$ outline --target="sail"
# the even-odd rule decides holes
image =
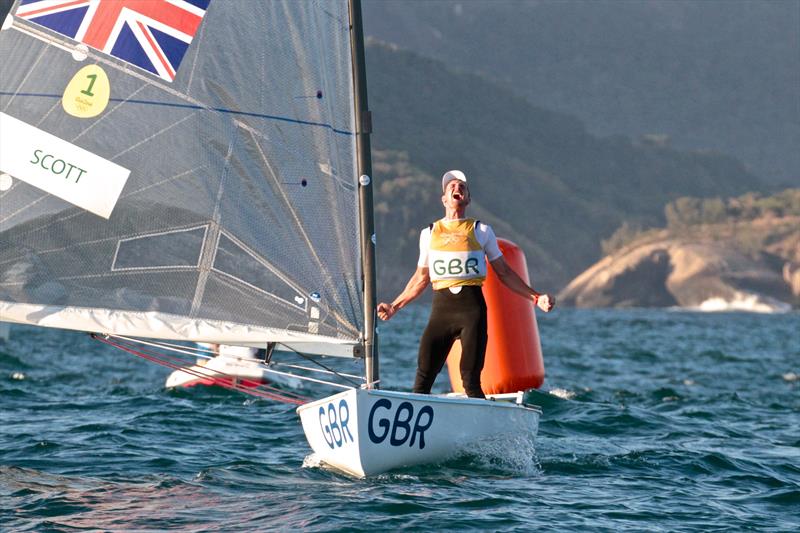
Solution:
[[[317,352],[353,353],[363,334],[363,306],[352,63],[347,2],[343,0],[261,1],[244,0],[87,0],[83,1],[17,0],[0,31],[0,320],[52,327],[156,338],[246,344],[272,342],[314,345]]]

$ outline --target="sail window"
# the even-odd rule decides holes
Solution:
[[[236,279],[294,307],[305,310],[307,305],[307,299],[290,282],[265,260],[246,248],[223,233],[220,237],[214,261],[214,270]]]
[[[198,267],[207,226],[153,233],[120,240],[118,243],[112,266],[112,271],[171,268],[194,268]]]

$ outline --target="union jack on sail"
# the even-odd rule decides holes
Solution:
[[[174,80],[179,65],[200,25],[211,0],[21,0],[15,15],[45,27],[105,53],[146,70],[168,81]]]

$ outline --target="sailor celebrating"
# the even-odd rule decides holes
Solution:
[[[479,377],[483,368],[487,341],[487,311],[481,288],[486,276],[486,262],[487,258],[502,283],[515,293],[530,300],[546,313],[555,306],[555,299],[547,294],[541,294],[530,287],[507,265],[498,246],[496,237],[491,227],[484,223],[464,216],[471,199],[465,174],[458,170],[449,170],[442,178],[444,217],[421,231],[420,238],[420,254],[416,270],[402,292],[390,303],[380,303],[376,309],[381,320],[388,320],[399,310],[422,294],[430,282],[433,286],[434,294],[430,318],[420,341],[417,372],[413,392],[428,394],[455,340],[460,338],[462,347],[460,371],[465,390],[469,397],[484,398]]]

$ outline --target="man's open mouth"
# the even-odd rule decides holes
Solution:
[[[461,193],[455,192],[452,195],[452,196],[455,200],[459,200],[459,202],[462,198],[462,197]]]

